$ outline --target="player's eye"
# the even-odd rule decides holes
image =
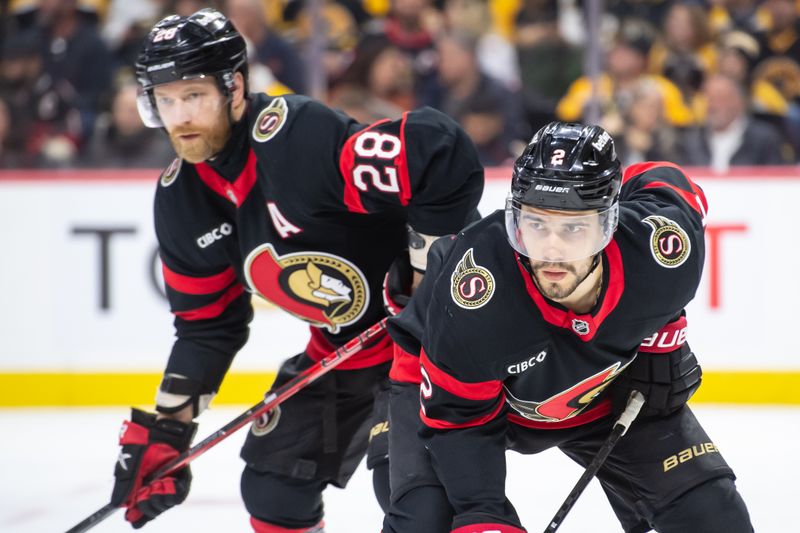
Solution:
[[[586,229],[586,226],[582,224],[568,224],[564,226],[564,231],[567,233],[572,234],[576,234]]]
[[[175,103],[173,99],[169,97],[162,96],[156,98],[156,102],[158,106],[163,107],[171,106]]]

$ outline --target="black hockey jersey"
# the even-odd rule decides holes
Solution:
[[[702,191],[671,163],[650,163],[630,166],[624,174],[621,193],[619,225],[610,244],[602,251],[603,285],[597,302],[591,312],[579,315],[542,296],[525,266],[527,258],[518,255],[507,241],[503,212],[498,211],[450,238],[439,239],[430,250],[427,274],[411,303],[398,317],[390,320],[390,333],[399,346],[391,374],[393,379],[414,382],[421,368],[421,418],[432,436],[428,443],[434,464],[461,465],[457,472],[439,472],[448,491],[461,489],[447,484],[454,479],[492,501],[503,502],[503,486],[493,486],[481,465],[505,465],[504,427],[508,422],[538,429],[558,429],[587,423],[610,413],[610,400],[602,392],[634,357],[644,341],[660,343],[663,348],[684,342],[685,331],[680,326],[656,338],[652,336],[679,314],[696,293],[703,267],[706,202]],[[438,454],[449,456],[447,461],[437,461]]]
[[[311,338],[306,352],[317,360],[379,320],[384,314],[380,293],[382,280],[392,260],[406,248],[406,224],[423,234],[438,235],[455,232],[474,216],[483,185],[483,172],[472,143],[450,118],[430,109],[408,112],[399,120],[365,126],[310,99],[299,96],[270,97],[262,94],[250,96],[245,116],[234,127],[231,139],[216,159],[194,165],[177,159],[161,176],[155,199],[155,222],[168,298],[175,317],[176,337],[166,371],[187,376],[216,391],[233,356],[245,344],[252,315],[251,292],[311,324]],[[342,364],[339,368],[359,368],[387,361],[391,356],[389,337]]]

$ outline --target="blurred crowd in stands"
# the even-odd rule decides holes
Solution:
[[[709,166],[720,172],[737,165],[798,165],[800,150],[800,0],[605,1],[599,26],[603,63],[596,86],[583,72],[587,45],[585,7],[581,0],[320,0],[323,33],[315,32],[307,0],[0,0],[0,168],[69,168],[162,167],[175,157],[164,133],[143,127],[136,110],[136,86],[132,67],[140,43],[153,23],[168,13],[187,15],[205,6],[214,6],[228,15],[250,45],[250,87],[273,95],[314,92],[309,79],[314,67],[324,69],[325,87],[314,96],[364,122],[395,117],[410,109],[428,105],[444,111],[460,123],[478,146],[484,165],[509,165],[534,130],[552,119],[584,121],[593,94],[599,101],[599,123],[615,136],[623,164],[647,160],[667,160],[686,165]],[[311,54],[314,39],[322,39],[322,54]]]

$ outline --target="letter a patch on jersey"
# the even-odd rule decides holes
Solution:
[[[495,286],[494,278],[491,272],[482,266],[476,265],[473,256],[473,248],[469,248],[459,262],[451,276],[451,292],[454,302],[461,307],[467,309],[476,309],[486,304],[492,297]]]
[[[655,260],[662,266],[666,268],[676,268],[687,260],[691,251],[691,244],[688,233],[675,222],[662,216],[649,216],[641,221],[651,226],[652,230],[650,246],[651,252]]]

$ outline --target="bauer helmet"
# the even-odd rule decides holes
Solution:
[[[538,261],[574,261],[597,254],[610,242],[617,225],[619,208],[618,203],[622,178],[620,165],[611,136],[600,126],[553,122],[538,131],[514,165],[511,192],[506,203],[506,228],[510,243],[518,252]],[[558,239],[550,238],[554,233]]]
[[[145,39],[135,64],[137,78],[140,88],[138,103],[140,115],[147,127],[164,127],[152,95],[155,86],[181,80],[213,77],[224,96],[229,98],[234,87],[233,74],[239,70],[243,73],[246,89],[247,71],[247,57],[245,40],[223,14],[213,8],[204,8],[187,17],[172,15],[166,17],[157,23]]]

